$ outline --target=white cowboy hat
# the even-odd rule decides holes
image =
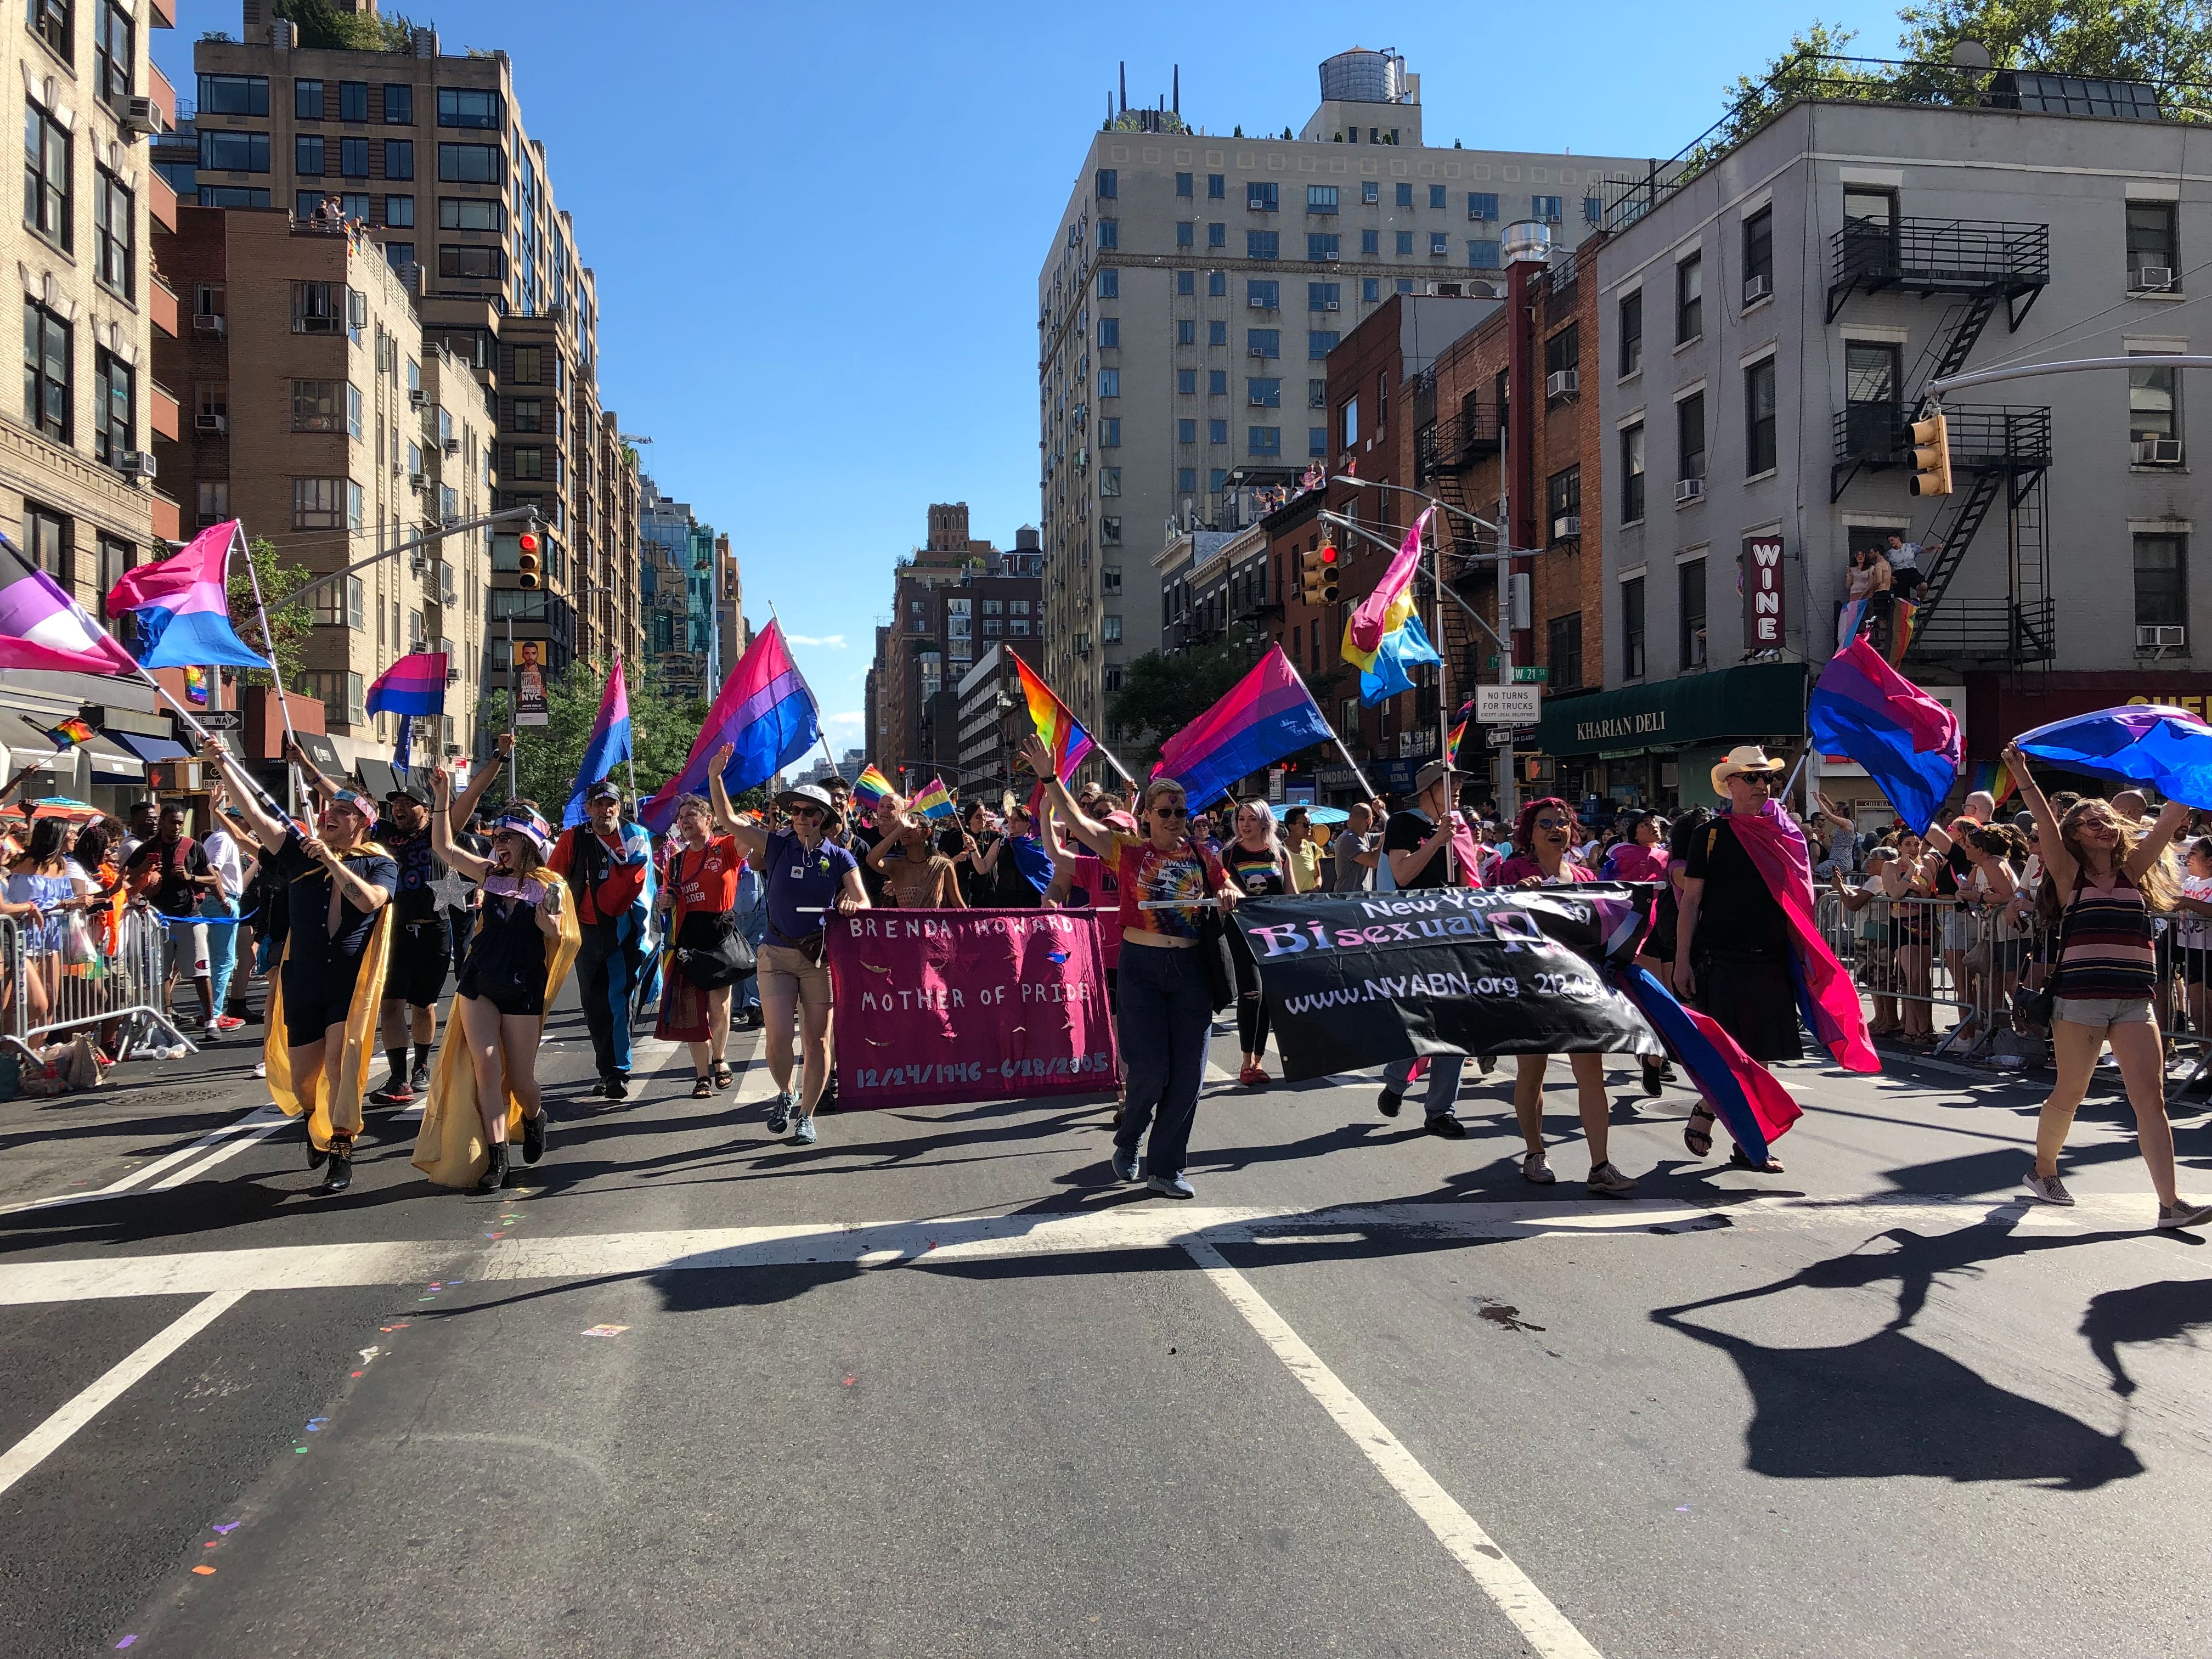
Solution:
[[[1768,757],[1759,744],[1741,744],[1730,750],[1725,757],[1711,769],[1711,776],[1713,793],[1726,798],[1725,782],[1729,776],[1760,774],[1778,774],[1785,770],[1785,762]]]

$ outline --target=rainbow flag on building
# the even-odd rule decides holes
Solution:
[[[955,805],[946,787],[940,777],[934,779],[909,801],[909,809],[932,819],[948,818],[954,815]]]
[[[1899,595],[1893,603],[1892,637],[1889,661],[1893,666],[1900,665],[1918,625],[1923,607],[1917,603]]]

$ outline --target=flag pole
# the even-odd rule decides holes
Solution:
[[[1437,665],[1439,756],[1449,769],[1456,766],[1449,738],[1451,710],[1449,696],[1449,650],[1446,643],[1444,598],[1447,592],[1441,573],[1442,538],[1439,534],[1433,506],[1424,512],[1431,547],[1431,580],[1435,589],[1435,613],[1437,629],[1434,642],[1439,659]]]
[[[1346,765],[1354,774],[1363,789],[1363,799],[1370,801],[1380,799],[1345,744],[1343,739],[1323,712],[1324,723],[1328,726],[1332,740]],[[1285,665],[1318,709],[1320,706],[1306,685],[1299,671],[1285,654],[1284,658]]]
[[[639,801],[637,786],[635,781],[634,754],[635,734],[635,728],[633,723],[630,751],[624,758],[632,808],[635,810]],[[617,653],[617,666],[622,667],[625,653],[618,648]],[[624,673],[625,706],[627,709],[629,699],[626,670]]]
[[[234,520],[233,546],[244,552],[258,619],[264,640],[288,747],[285,763],[288,812],[300,797],[296,763],[289,758],[289,750],[297,746],[280,664],[249,544],[242,534],[242,520]]]
[[[817,730],[817,738],[832,776],[841,776],[835,754],[828,742],[826,732],[822,727],[818,703],[814,702],[810,683],[806,687],[810,702],[813,702]],[[782,634],[779,613],[772,599],[769,605],[773,622],[783,641],[787,653],[789,644],[788,636]]]

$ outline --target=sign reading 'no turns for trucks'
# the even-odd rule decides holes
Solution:
[[[1744,606],[1744,639],[1746,653],[1781,650],[1786,639],[1784,588],[1781,567],[1784,541],[1778,536],[1759,536],[1745,538],[1741,568],[1741,585]]]
[[[1540,722],[1541,691],[1538,685],[1476,685],[1476,720],[1485,726],[1534,726]]]

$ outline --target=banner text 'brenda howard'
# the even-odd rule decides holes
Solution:
[[[1088,910],[899,912],[883,908],[830,921],[828,935],[837,1018],[836,1060],[841,1103],[852,1107],[915,1105],[1096,1091],[1111,1084],[1116,1062],[1096,921]]]

